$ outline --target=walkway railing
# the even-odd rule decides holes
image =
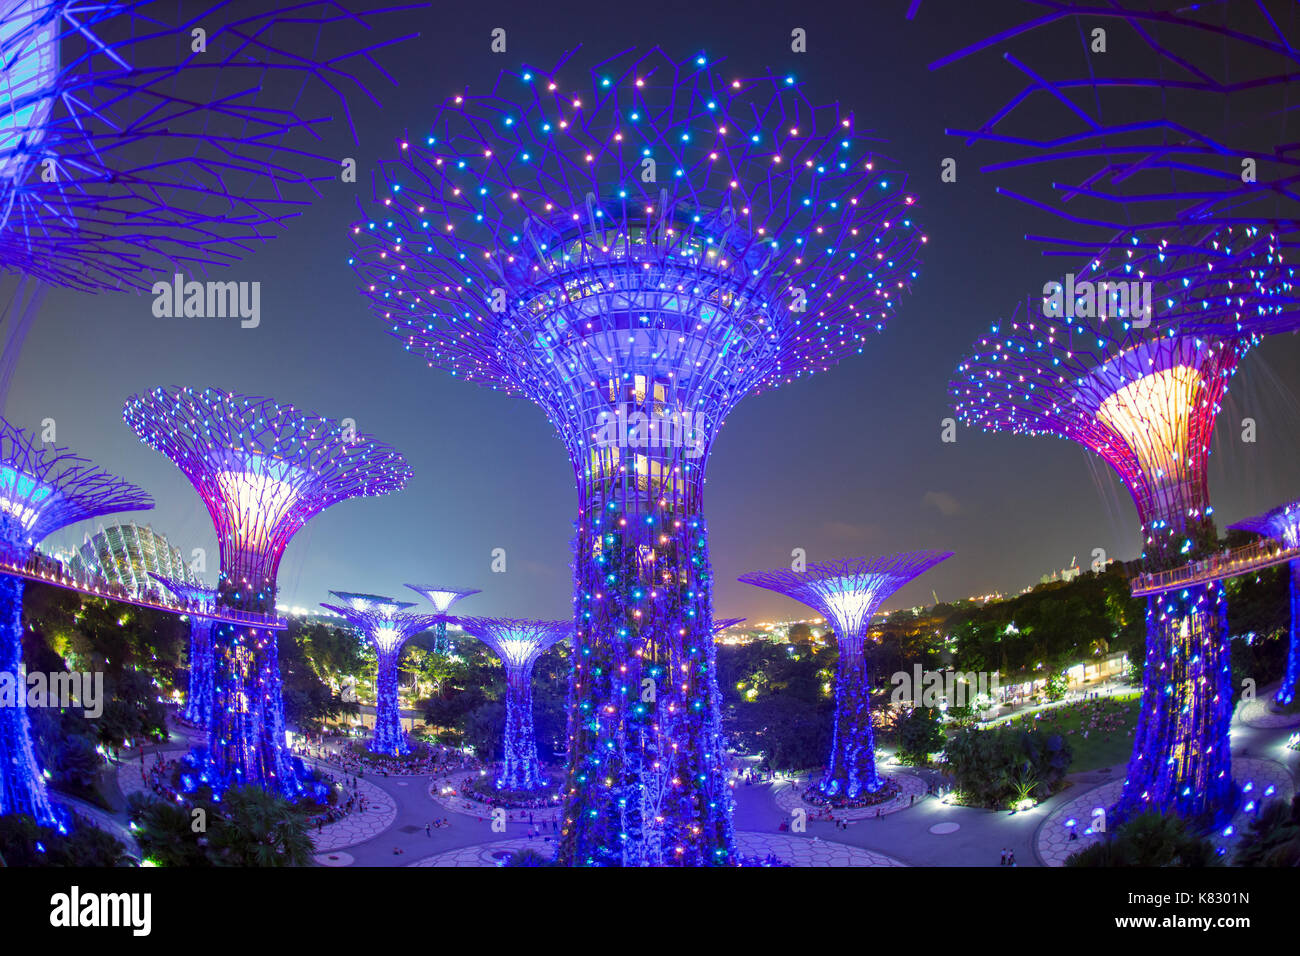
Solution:
[[[0,559],[0,573],[65,588],[87,595],[134,606],[199,617],[221,623],[277,630],[287,629],[288,621],[277,616],[207,605],[192,605],[169,601],[158,594],[147,592],[135,592],[114,584],[99,576],[71,572],[61,561],[36,552],[22,566]]]
[[[1163,571],[1137,574],[1131,581],[1132,594],[1136,597],[1152,595],[1194,585],[1207,583],[1252,572],[1300,558],[1300,548],[1287,548],[1276,542],[1265,539],[1231,550],[1217,553],[1205,559]]]

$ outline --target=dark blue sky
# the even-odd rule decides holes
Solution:
[[[795,602],[734,582],[745,571],[787,564],[796,546],[812,560],[920,548],[950,548],[956,556],[901,592],[892,606],[1022,587],[1098,547],[1122,559],[1138,552],[1135,509],[1107,471],[1070,442],[960,432],[957,444],[940,443],[950,373],[988,324],[1053,272],[1022,235],[1041,222],[992,190],[973,156],[942,130],[982,119],[1007,92],[995,60],[983,71],[928,72],[924,64],[996,26],[1008,4],[925,1],[915,23],[903,19],[904,2],[857,4],[808,12],[791,4],[659,2],[647,6],[603,3],[494,4],[491,16],[462,4],[450,18],[429,10],[406,18],[423,35],[386,61],[400,85],[373,87],[384,106],[355,108],[361,143],[333,147],[361,163],[358,185],[336,184],[281,236],[220,277],[262,283],[262,327],[243,331],[236,320],[154,318],[149,296],[51,293],[25,347],[6,411],[17,425],[56,419],[59,441],[151,491],[159,507],[139,515],[184,549],[207,547],[215,577],[215,541],[205,509],[173,465],[137,441],[120,417],[124,398],[156,384],[209,385],[276,398],[332,417],[349,417],[407,454],[416,476],[401,495],[342,503],[317,518],[291,544],[280,573],[281,601],[313,607],[331,589],[397,594],[405,581],[462,584],[485,592],[462,605],[465,612],[567,618],[570,606],[569,543],[576,494],[564,449],[537,408],[428,369],[387,336],[353,286],[347,229],[367,188],[367,163],[393,154],[395,137],[427,120],[435,102],[455,89],[487,87],[502,67],[551,63],[579,42],[600,57],[634,45],[659,44],[680,57],[702,50],[744,75],[769,68],[798,75],[814,101],[841,100],[891,143],[887,150],[908,169],[930,242],[919,280],[873,348],[828,373],[743,402],[721,432],[710,461],[706,496],[719,616],[792,617],[802,613]],[[1296,452],[1300,342],[1289,336],[1266,341],[1241,367],[1216,435],[1210,482],[1221,525],[1300,495],[1300,456]],[[958,183],[941,184],[938,165],[945,155],[959,158]],[[806,56],[788,51],[793,27],[809,31]],[[508,53],[489,53],[489,31],[507,29]],[[1240,443],[1240,420],[1258,420],[1258,442]],[[507,573],[489,571],[493,548],[507,549]],[[55,537],[51,544],[79,542],[84,524]]]

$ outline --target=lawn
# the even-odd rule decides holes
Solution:
[[[1034,729],[1050,733],[1060,733],[1073,751],[1070,773],[1090,771],[1127,762],[1133,746],[1133,736],[1140,708],[1139,693],[1070,704],[1014,718],[1000,725]]]

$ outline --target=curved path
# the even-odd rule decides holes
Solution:
[[[453,812],[477,818],[489,817],[496,808],[482,802],[449,791],[455,790],[466,775],[472,775],[474,771],[459,771],[430,778],[427,790],[428,796],[439,805]],[[535,822],[548,824],[560,820],[561,806],[555,805],[546,807],[514,809],[507,810],[508,819],[521,823]]]

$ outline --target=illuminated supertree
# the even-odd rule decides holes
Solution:
[[[406,584],[406,586],[420,594],[433,604],[439,615],[446,615],[452,606],[460,600],[474,594],[481,593],[479,589],[469,589],[453,587]],[[440,654],[449,654],[453,648],[447,636],[447,619],[443,616],[437,620],[433,651]]]
[[[830,756],[818,789],[826,796],[856,801],[877,792],[886,784],[876,769],[870,702],[871,680],[864,646],[871,620],[885,600],[913,579],[953,555],[949,552],[919,551],[810,564],[802,571],[782,569],[741,575],[740,581],[783,593],[817,610],[835,629],[839,656],[835,684],[834,728]]]
[[[189,680],[183,719],[195,726],[207,729],[212,715],[213,687],[213,654],[212,635],[216,622],[209,616],[216,608],[217,592],[200,584],[174,580],[152,572],[151,577],[184,603],[190,620],[189,663]]]
[[[743,622],[746,618],[724,618],[713,621],[713,629],[715,635]]]
[[[1146,570],[1158,573],[1206,556],[1218,547],[1205,473],[1214,423],[1230,380],[1252,339],[1200,337],[1168,328],[1159,337],[1122,316],[1084,318],[1063,317],[1056,301],[1032,301],[977,342],[973,355],[958,368],[949,390],[960,419],[983,430],[1063,437],[1079,443],[1110,464],[1133,497],[1141,524]],[[1222,585],[1214,580],[1148,596],[1147,645],[1141,715],[1118,813],[1121,818],[1149,809],[1215,817],[1232,809],[1235,801],[1228,733],[1232,707],[1232,686]],[[1069,299],[1076,310],[1083,300]]]
[[[287,544],[308,520],[329,506],[349,498],[382,495],[401,490],[411,474],[403,457],[389,446],[338,421],[304,413],[293,406],[216,389],[160,388],[127,400],[123,416],[141,440],[170,459],[193,484],[207,508],[216,530],[220,555],[216,607],[249,620],[248,624],[219,623],[213,631],[213,714],[206,746],[194,759],[202,768],[201,780],[217,789],[251,783],[292,796],[302,792],[298,778],[290,772],[285,740],[276,632],[264,623],[275,611],[277,569]]]
[[[442,616],[411,613],[406,609],[414,606],[413,602],[401,602],[388,597],[348,592],[330,591],[343,605],[321,604],[326,608],[342,616],[361,632],[374,648],[377,660],[375,732],[369,748],[372,752],[389,756],[403,756],[413,752],[409,740],[401,725],[398,692],[398,667],[403,647],[411,637],[434,626]]]
[[[80,520],[115,512],[152,509],[152,499],[138,487],[116,478],[65,448],[43,444],[38,437],[0,418],[0,562],[22,570],[39,557],[34,550],[51,532]],[[0,706],[0,814],[28,814],[45,826],[57,826],[35,755],[25,706]],[[12,676],[24,673],[22,658],[22,607],[24,579],[0,572],[0,673]]]
[[[558,859],[564,865],[725,865],[737,861],[719,730],[709,561],[702,495],[708,453],[724,418],[745,395],[811,375],[865,349],[869,333],[882,329],[913,277],[923,236],[913,221],[904,177],[846,110],[811,104],[794,76],[722,79],[704,55],[681,62],[653,49],[627,52],[596,65],[580,83],[573,66],[503,73],[489,93],[452,96],[376,176],[376,205],[353,229],[361,289],[406,349],[458,377],[531,400],[544,411],[567,448],[580,494],[574,546],[575,651],[569,703],[569,770]]]
[[[340,156],[330,155],[321,138],[329,118],[316,112],[331,100],[343,114],[354,142],[348,99],[368,94],[361,74],[379,71],[374,55],[400,39],[384,35],[385,18],[423,3],[356,11],[338,0],[273,3],[255,11],[221,0],[188,6],[157,0],[87,3],[71,0],[8,0],[0,5],[0,56],[5,76],[0,98],[0,271],[79,289],[150,288],[161,269],[184,271],[235,261],[301,210],[320,184],[340,176]]]
[[[1264,513],[1235,523],[1229,528],[1252,532],[1278,541],[1288,550],[1300,548],[1300,500],[1276,507]],[[1297,625],[1300,620],[1300,559],[1293,559],[1289,564],[1290,588],[1290,622],[1288,652],[1283,681],[1274,698],[1279,705],[1286,706],[1294,702],[1297,685],[1300,680],[1300,630]]]
[[[465,633],[482,640],[500,659],[506,671],[506,713],[501,762],[495,782],[497,790],[531,791],[547,785],[539,764],[533,721],[532,676],[535,662],[543,653],[573,634],[573,625],[567,621],[548,621],[494,618],[454,618]]]

